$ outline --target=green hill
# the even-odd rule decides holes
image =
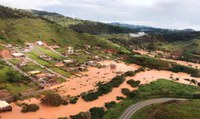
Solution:
[[[95,35],[110,34],[127,33],[131,33],[136,31],[125,27],[117,26],[109,24],[102,23],[98,22],[95,22],[87,20],[74,19],[69,17],[66,17],[62,15],[55,13],[51,13],[43,11],[40,11],[32,10],[32,14],[33,13],[43,18],[52,22],[54,22],[60,25],[70,29],[76,32],[81,33],[87,33]]]
[[[87,34],[81,34],[73,31],[56,23],[46,19],[33,13],[34,12],[13,9],[1,6],[0,7],[0,13],[3,17],[4,18],[0,18],[0,41],[6,43],[20,44],[24,44],[26,42],[34,42],[40,40],[45,41],[49,44],[58,44],[62,46],[68,46],[81,47],[86,44],[94,46],[99,46],[102,48],[113,48],[115,49],[119,47],[118,45],[111,43],[113,42],[108,41],[104,38]]]

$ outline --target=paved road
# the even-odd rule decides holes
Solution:
[[[150,99],[145,101],[139,102],[135,104],[134,104],[127,108],[119,118],[120,119],[130,119],[133,114],[137,111],[144,107],[152,104],[161,103],[174,100],[185,100],[187,99],[173,98],[158,98],[156,99]]]

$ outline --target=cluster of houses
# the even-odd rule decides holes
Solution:
[[[5,101],[1,101],[0,99],[0,112],[12,111],[12,108],[10,104]]]
[[[48,73],[44,73],[38,70],[33,70],[35,71],[29,71],[28,74],[29,75],[36,78],[37,79],[39,79],[37,80],[45,84],[50,83],[55,83],[55,80],[52,79],[58,77],[54,74]]]

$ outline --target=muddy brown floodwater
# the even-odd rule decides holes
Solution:
[[[124,96],[121,92],[122,87],[123,88],[128,88],[131,90],[136,90],[136,88],[135,88],[130,87],[124,80],[124,83],[117,88],[115,88],[108,94],[101,96],[96,100],[91,102],[86,102],[81,98],[80,97],[76,104],[70,104],[66,106],[52,107],[48,107],[41,104],[40,103],[39,99],[32,98],[28,100],[25,100],[26,103],[33,103],[37,104],[41,107],[40,108],[37,112],[25,113],[21,113],[21,107],[19,107],[14,103],[11,104],[13,108],[12,112],[1,113],[0,115],[2,119],[37,119],[41,118],[50,119],[56,119],[59,117],[64,117],[77,114],[80,112],[84,112],[89,110],[90,108],[95,107],[103,107],[106,102],[114,101],[118,102],[116,99],[117,96]],[[141,66],[135,65],[128,65],[122,62],[121,63],[117,63],[114,61],[104,61],[99,63],[106,66],[103,68],[88,67],[88,71],[80,73],[79,76],[81,77],[74,77],[67,82],[54,86],[50,87],[50,89],[55,90],[55,88],[57,92],[63,96],[72,95],[70,96],[75,96],[87,91],[96,89],[96,84],[100,81],[107,82],[109,81],[118,74],[123,73],[130,70],[135,70],[139,68]],[[190,83],[182,79],[186,78],[199,80],[199,78],[194,78],[189,76],[191,75],[184,73],[175,73],[168,71],[163,71],[151,70],[149,71],[141,72],[132,77],[127,77],[126,80],[132,79],[139,80],[140,80],[142,84],[150,83],[151,82],[160,78],[162,78],[169,79],[171,76],[175,78],[180,78],[179,82],[182,83],[188,84]],[[112,65],[115,64],[117,69],[113,69],[109,66]]]

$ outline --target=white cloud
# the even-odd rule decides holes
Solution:
[[[98,21],[115,21],[138,22],[143,23],[143,21],[152,26],[160,27],[183,28],[188,27],[193,28],[200,29],[200,20],[199,22],[200,16],[199,12],[200,4],[200,0],[0,0],[0,4],[13,7],[27,9],[36,9],[45,10],[53,12],[57,12],[69,16],[73,16],[79,18]]]
[[[58,6],[59,6],[63,5],[62,0],[1,0],[0,3],[2,5],[3,5],[15,8],[26,9],[34,9],[41,10],[45,7]]]

